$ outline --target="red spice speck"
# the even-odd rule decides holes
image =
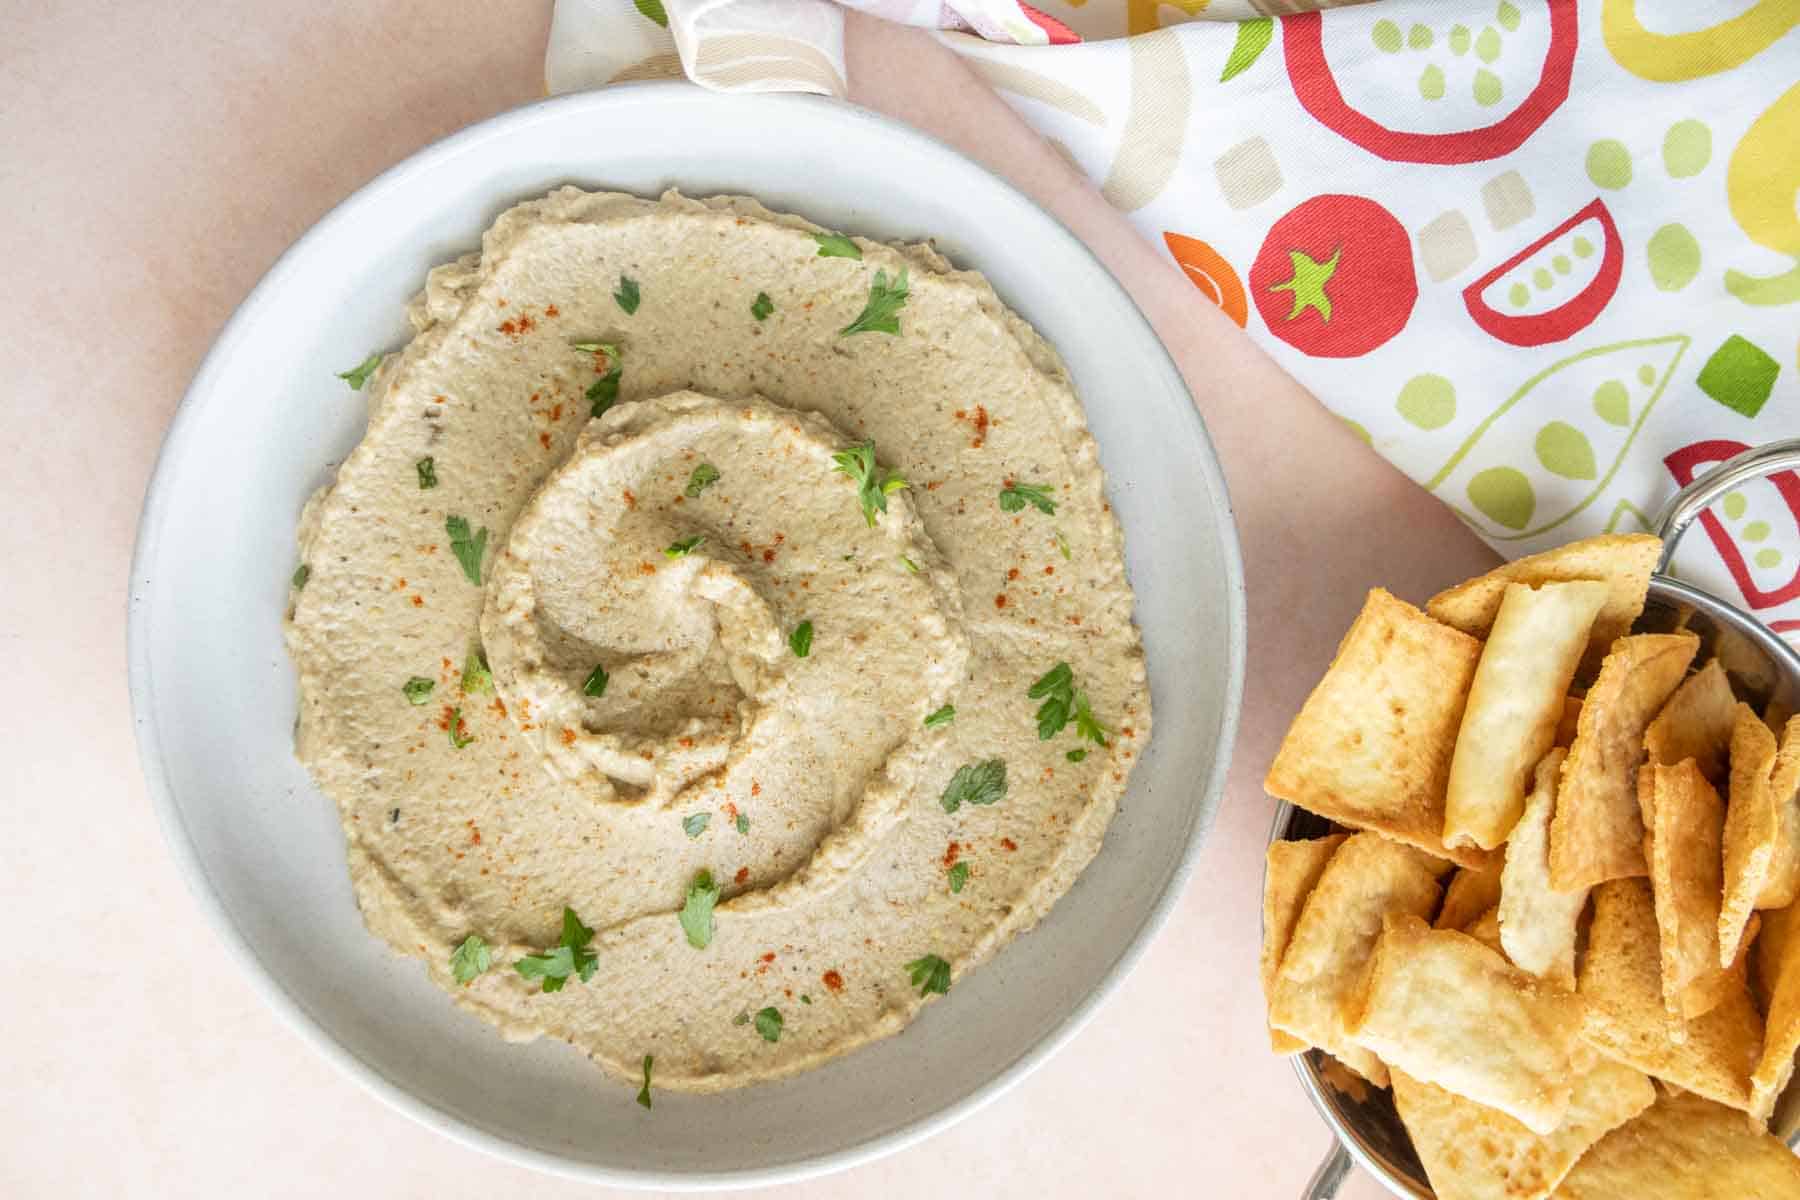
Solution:
[[[760,795],[761,791],[760,784],[757,780],[753,779],[752,781],[751,794],[754,797]]]
[[[1007,598],[1005,593],[997,594],[994,601],[996,609],[1004,609],[1007,603]]]
[[[550,414],[550,419],[555,422],[559,422],[562,418],[563,414],[563,405],[559,403],[554,405]]]
[[[565,746],[573,745],[577,737],[575,730],[571,728],[564,728],[561,732],[561,740]]]
[[[729,802],[724,806],[724,811],[728,817],[733,822],[737,821],[738,814],[738,809],[735,803]]]
[[[423,607],[424,603],[423,599],[421,595],[416,594],[411,597],[411,601],[414,607]]]
[[[551,436],[548,432],[543,432],[539,434],[539,439],[542,446],[546,450],[550,449],[552,441]]]
[[[977,434],[971,443],[971,447],[978,449],[983,446],[990,424],[990,417],[984,406],[976,405],[974,423]]]
[[[776,553],[774,548],[767,548],[762,553],[762,558],[765,563],[773,563]]]
[[[559,316],[559,308],[554,304],[550,304],[545,309],[545,316],[553,318]]]
[[[446,397],[440,394],[433,397],[433,403],[442,404],[446,403]]]
[[[748,867],[741,867],[734,876],[734,880],[737,885],[741,886],[747,883],[750,873]]]
[[[954,866],[959,857],[961,848],[959,843],[955,841],[950,841],[943,857],[943,863],[946,868]]]
[[[498,328],[502,333],[515,338],[531,331],[535,326],[535,320],[529,314],[522,314],[516,318],[510,318],[502,323]]]
[[[692,737],[685,736],[678,739],[678,743],[685,749],[691,749],[694,745],[694,741]]]
[[[1007,577],[1009,581],[1018,579],[1020,575],[1020,570],[1016,567],[1008,569]]]
[[[453,706],[445,705],[442,709],[440,717],[437,722],[438,729],[448,731],[454,710]]]
[[[760,961],[764,963],[771,963],[775,961],[776,955],[774,952],[766,952],[760,956]]]
[[[1055,574],[1055,569],[1053,565],[1047,565],[1044,569],[1044,574],[1047,576],[1051,576]]]
[[[622,497],[628,508],[635,509],[637,505],[637,500],[634,494],[629,488],[622,489]]]
[[[828,970],[822,974],[822,981],[826,988],[833,992],[841,992],[844,987],[844,980],[841,974],[835,970]]]
[[[1016,851],[1018,848],[1017,844],[1010,838],[1002,838],[1000,844],[1004,850],[1010,851]]]

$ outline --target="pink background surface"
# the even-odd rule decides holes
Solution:
[[[5,436],[0,443],[0,771],[10,820],[0,862],[12,981],[0,994],[7,1063],[0,1084],[0,1190],[10,1195],[596,1196],[607,1190],[544,1178],[464,1149],[390,1111],[328,1065],[263,1007],[205,924],[164,849],[137,767],[125,686],[125,582],[135,522],[155,452],[189,378],[222,323],[283,248],[351,190],[432,139],[539,96],[548,2],[445,6],[414,0],[184,0],[9,4],[0,16],[0,374]],[[1280,372],[950,55],[921,34],[854,18],[848,40],[854,99],[940,135],[1020,186],[1087,240],[1147,312],[1187,378],[1225,462],[1249,573],[1250,651],[1246,707],[1226,802],[1192,884],[1143,964],[1066,1050],[971,1120],[906,1152],[834,1177],[757,1196],[1141,1196],[1171,1185],[1201,1196],[1297,1196],[1328,1140],[1285,1064],[1266,1053],[1256,975],[1261,854],[1271,808],[1257,784],[1285,725],[1372,583],[1417,601],[1493,559],[1444,509],[1383,463]],[[1381,1194],[1363,1179],[1345,1197]]]

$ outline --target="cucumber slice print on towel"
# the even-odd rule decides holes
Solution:
[[[1493,541],[1521,540],[1543,534],[1586,508],[1604,491],[1688,347],[1691,338],[1680,334],[1601,345],[1565,358],[1530,378],[1478,426],[1425,487],[1448,503],[1477,533]]]
[[[1430,24],[1395,19],[1382,4],[1287,16],[1281,21],[1285,59],[1295,96],[1312,117],[1362,149],[1388,161],[1444,164],[1486,161],[1507,154],[1524,143],[1567,100],[1577,44],[1577,15],[1574,0],[1500,0],[1485,19],[1476,5],[1444,5],[1444,16]]]

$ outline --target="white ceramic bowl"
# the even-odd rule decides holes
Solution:
[[[141,520],[130,593],[130,681],[142,761],[170,843],[208,915],[271,1005],[315,1047],[396,1108],[466,1143],[540,1169],[612,1183],[694,1188],[786,1180],[848,1165],[915,1141],[989,1101],[1069,1038],[1135,961],[1178,895],[1218,803],[1241,692],[1245,637],[1241,570],[1225,487],[1205,432],[1177,371],[1126,294],[1073,236],[1012,188],[929,137],[844,104],[798,96],[714,96],[683,84],[645,84],[545,101],[472,127],[413,156],[349,198],[288,250],[234,315],[194,379],[162,449]],[[568,183],[641,192],[744,193],[834,227],[882,239],[932,239],[955,263],[986,272],[1001,296],[1059,347],[1085,402],[1123,525],[1152,685],[1156,731],[1099,857],[1044,923],[958,985],[903,1034],[793,1080],[717,1097],[660,1095],[651,1114],[564,1044],[507,1045],[364,931],[349,885],[335,811],[292,757],[296,686],[280,635],[299,507],[361,436],[364,403],[332,374],[407,337],[402,310],[431,267],[472,248],[495,216],[513,203]]]

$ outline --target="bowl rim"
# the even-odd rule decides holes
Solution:
[[[1148,320],[1110,271],[1074,233],[1013,184],[931,134],[854,104],[798,94],[763,94],[725,98],[682,81],[642,81],[538,100],[467,126],[419,149],[340,200],[281,253],[228,318],[196,370],[165,432],[150,475],[136,533],[127,598],[128,688],[140,766],[166,844],[201,912],[259,997],[304,1043],[393,1110],[469,1148],[551,1175],[626,1188],[703,1191],[794,1182],[844,1170],[916,1144],[978,1111],[1017,1084],[1073,1038],[1136,966],[1164,926],[1190,878],[1221,801],[1238,729],[1245,675],[1247,625],[1244,574],[1234,515],[1218,453],[1184,380]],[[1139,324],[1160,354],[1150,365],[1190,400],[1186,417],[1205,452],[1192,464],[1218,499],[1211,517],[1223,565],[1223,697],[1217,747],[1208,775],[1193,795],[1198,811],[1174,869],[1142,921],[1093,989],[1053,1028],[998,1074],[957,1100],[887,1131],[825,1153],[769,1166],[679,1173],[610,1167],[545,1151],[447,1111],[401,1085],[335,1038],[326,1023],[284,987],[225,908],[181,814],[162,761],[150,670],[147,593],[140,588],[157,556],[174,466],[172,451],[197,419],[198,402],[267,301],[311,245],[413,176],[535,124],[579,113],[603,121],[639,106],[726,104],[768,107],[775,119],[802,106],[832,105],[850,131],[873,127],[982,175],[1042,225],[1031,234],[1055,239],[1093,264],[1107,292],[1099,298]]]

